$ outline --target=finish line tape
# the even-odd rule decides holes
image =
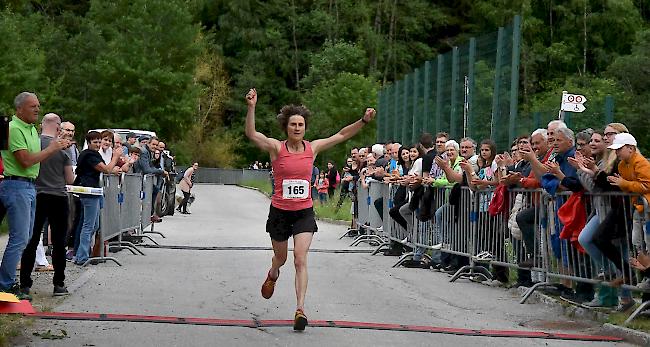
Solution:
[[[309,321],[309,327],[356,329],[420,332],[469,336],[550,339],[580,341],[607,342],[615,342],[622,341],[622,338],[611,336],[576,334],[554,333],[535,331],[472,329],[424,326],[381,323],[321,320]],[[126,322],[157,323],[195,325],[244,327],[251,328],[284,327],[293,327],[293,320],[242,320],[207,318],[140,315],[60,312],[36,312],[38,313],[25,314],[25,316],[43,319],[81,321],[103,321]]]

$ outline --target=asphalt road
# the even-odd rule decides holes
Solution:
[[[295,308],[294,273],[291,256],[283,268],[273,298],[265,301],[260,294],[260,287],[270,265],[272,251],[258,248],[271,246],[264,228],[270,200],[256,191],[230,186],[196,185],[196,201],[190,208],[192,214],[170,216],[155,227],[167,237],[153,236],[162,245],[205,247],[258,247],[257,249],[226,249],[198,250],[141,248],[147,256],[137,256],[125,251],[114,254],[124,266],[107,263],[83,269],[73,268],[67,285],[74,291],[69,297],[44,304],[38,302],[51,292],[51,278],[40,274],[35,280],[36,306],[58,312],[86,312],[252,320],[292,319]],[[588,322],[574,322],[562,317],[555,309],[539,304],[518,304],[518,293],[459,280],[450,284],[448,275],[421,269],[391,268],[396,258],[356,253],[313,252],[309,256],[309,286],[305,311],[310,320],[339,320],[478,329],[518,330],[589,334],[598,334],[598,327]],[[413,332],[308,327],[304,333],[294,333],[290,327],[247,328],[123,322],[71,321],[36,320],[21,345],[38,346],[268,346],[428,346],[432,345],[477,346],[603,346],[612,344],[555,340],[470,336]],[[346,226],[319,222],[319,229],[311,248],[322,250],[362,249],[348,247],[350,239],[338,240]],[[55,334],[65,329],[67,337],[55,340],[32,336],[31,332],[42,333],[48,330]]]

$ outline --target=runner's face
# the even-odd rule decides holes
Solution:
[[[299,115],[295,115],[290,117],[287,126],[287,135],[289,139],[296,140],[300,141],[304,139],[305,131],[305,122],[303,117]]]

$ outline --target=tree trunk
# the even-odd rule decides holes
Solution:
[[[294,57],[295,69],[296,89],[300,91],[300,86],[299,65],[298,48],[297,44],[296,31],[295,19],[296,15],[295,0],[292,0],[292,13],[293,11],[292,20],[292,33],[294,48]]]
[[[381,15],[382,1],[380,0],[377,4],[377,8],[375,16],[374,27],[374,31],[375,37],[373,40],[371,51],[371,55],[369,61],[369,73],[372,74],[377,70],[377,65],[379,50],[379,43],[375,38],[381,36]]]
[[[587,54],[587,1],[589,0],[584,0],[583,22],[584,37],[583,56],[583,73],[586,74]]]
[[[397,0],[394,0],[393,3],[389,24],[388,50],[388,56],[386,60],[386,63],[383,75],[383,84],[386,84],[388,77],[389,68],[391,64],[394,59],[394,36],[396,24],[396,10]],[[395,69],[393,69],[394,75],[395,73]]]

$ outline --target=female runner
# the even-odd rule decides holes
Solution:
[[[366,124],[374,118],[376,111],[369,107],[361,119],[347,126],[328,138],[315,140],[311,142],[304,140],[305,133],[311,112],[304,106],[287,105],[282,108],[278,117],[281,127],[287,136],[286,140],[280,141],[266,136],[255,129],[255,109],[257,101],[257,93],[253,87],[246,95],[248,110],[245,125],[246,136],[259,148],[269,153],[274,174],[274,190],[266,227],[271,239],[274,254],[271,265],[261,289],[262,296],[267,299],[272,296],[276,282],[280,274],[280,268],[287,260],[288,240],[293,235],[294,241],[295,289],[297,301],[297,306],[294,318],[293,330],[304,330],[308,323],[304,310],[304,304],[308,281],[307,268],[307,254],[314,234],[317,230],[312,203],[310,184],[313,163],[316,156],[321,152],[353,137]]]

